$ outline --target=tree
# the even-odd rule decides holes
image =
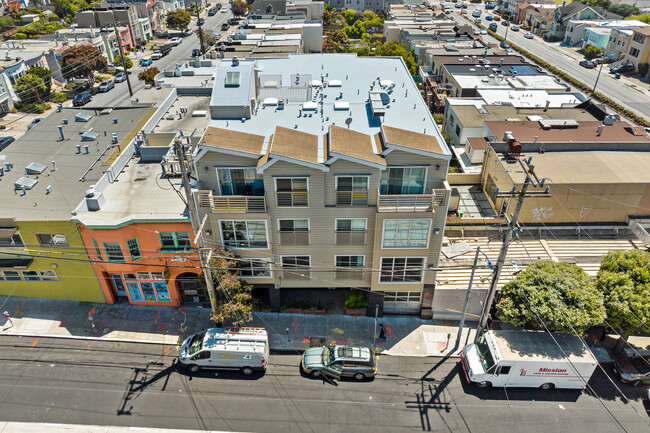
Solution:
[[[166,16],[166,23],[167,27],[174,29],[183,29],[187,28],[191,21],[191,17],[190,13],[183,9],[176,9],[178,10],[168,12]]]
[[[616,5],[612,5],[608,10],[608,11],[621,16],[625,18],[630,15],[636,15],[641,13],[641,10],[637,7],[632,5],[626,4],[618,4]]]
[[[14,88],[15,91],[20,98],[22,103],[32,103],[40,101],[45,95],[47,90],[43,79],[35,75],[29,73],[17,79]]]
[[[630,15],[625,18],[627,20],[635,20],[650,24],[650,13],[644,13],[646,14],[634,15]]]
[[[4,17],[0,17],[0,26],[3,30],[15,27],[15,23],[13,19],[9,16],[2,16]]]
[[[344,9],[343,12],[343,16],[346,21],[348,25],[352,25],[357,20],[356,13],[354,9]]]
[[[602,260],[595,287],[604,295],[604,303],[607,313],[607,321],[609,325],[619,328],[626,337],[642,326],[645,331],[650,330],[650,252],[639,250],[632,250],[628,251],[610,251]]]
[[[251,292],[253,287],[240,280],[237,269],[240,263],[236,258],[234,252],[218,248],[213,251],[213,257],[209,264],[213,267],[215,276],[214,283],[216,294],[216,309],[212,314],[211,318],[218,326],[227,321],[231,321],[234,326],[242,326],[252,319],[252,314],[253,302]]]
[[[343,31],[349,38],[354,39],[360,39],[366,31],[366,26],[364,22],[360,20],[355,21],[353,25],[344,27]]]
[[[248,9],[248,4],[244,1],[240,0],[236,0],[233,4],[231,8],[233,15],[237,17],[245,15]]]
[[[28,70],[28,74],[36,76],[40,78],[44,81],[45,89],[44,94],[40,96],[42,97],[48,96],[50,94],[52,82],[51,77],[51,72],[49,69],[42,67],[38,66],[32,68]]]
[[[601,48],[594,46],[591,45],[586,47],[584,56],[586,60],[591,60],[601,56],[603,52]]]
[[[409,50],[406,44],[399,44],[392,40],[384,44],[380,48],[378,53],[382,56],[401,56],[405,63],[407,68],[412,75],[415,75],[416,71],[416,66],[413,53],[413,50]]]
[[[202,38],[204,46],[208,47],[214,45],[216,42],[214,36],[204,30],[201,30]]]
[[[100,50],[91,45],[76,45],[69,48],[62,53],[61,67],[62,73],[65,79],[76,78],[88,78],[92,77],[94,71],[103,70],[107,67],[107,61]]]
[[[501,299],[496,306],[498,317],[505,322],[515,326],[523,326],[538,329],[544,329],[537,316],[538,315],[548,328],[553,331],[572,332],[572,327],[580,334],[589,327],[603,322],[606,316],[602,292],[596,289],[592,280],[584,270],[577,265],[561,262],[540,261],[530,266],[518,275],[515,280],[505,284],[500,293]]]
[[[116,66],[124,67],[122,60],[122,56],[120,55],[116,55],[113,60],[113,64]],[[124,58],[126,65],[126,69],[129,69],[133,67],[133,61],[129,58],[125,56]]]
[[[155,76],[159,74],[160,70],[156,67],[151,67],[141,71],[138,75],[138,79],[143,81],[147,84],[152,85],[155,83]]]
[[[342,30],[338,29],[333,32],[332,32],[330,36],[330,40],[335,42],[339,44],[347,44],[348,42],[348,37],[346,33]]]

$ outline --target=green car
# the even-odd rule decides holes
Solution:
[[[309,348],[305,351],[301,365],[302,371],[314,377],[325,375],[338,379],[341,377],[352,377],[358,380],[374,377],[376,373],[376,363],[374,352],[368,348],[364,347],[332,346],[334,347],[313,347]]]

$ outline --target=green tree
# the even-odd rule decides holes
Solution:
[[[607,313],[607,320],[608,324],[621,330],[625,338],[639,328],[643,327],[646,331],[650,329],[650,252],[639,250],[631,250],[627,251],[610,251],[602,260],[595,287],[604,295],[604,303]]]
[[[233,15],[237,17],[245,15],[248,10],[248,4],[244,1],[240,0],[236,0],[233,4],[231,8]]]
[[[330,37],[330,41],[333,41],[339,44],[347,44],[348,42],[348,37],[346,33],[342,30],[338,29],[331,33]]]
[[[183,9],[176,9],[178,10],[168,12],[166,16],[166,23],[167,27],[174,29],[183,29],[187,28],[191,21],[191,17],[190,13]]]
[[[355,10],[351,9],[345,9],[341,12],[343,12],[343,16],[348,25],[352,25],[357,19]]]
[[[25,74],[25,75],[17,79],[14,89],[16,93],[20,98],[22,103],[30,103],[39,102],[45,95],[47,91],[44,80],[36,75],[30,74]]]
[[[641,10],[637,7],[632,5],[626,4],[619,4],[617,5],[612,5],[608,10],[613,13],[621,16],[625,18],[630,15],[637,15],[641,13]]]
[[[498,316],[502,320],[514,326],[523,326],[542,330],[537,314],[551,331],[572,332],[571,326],[580,334],[591,326],[602,323],[606,317],[602,292],[596,289],[592,279],[578,265],[561,262],[540,261],[530,266],[518,275],[515,280],[505,284],[500,292],[501,298],[496,307]]]
[[[414,59],[413,50],[409,50],[406,44],[399,44],[392,40],[380,46],[379,53],[382,56],[398,56],[402,57],[409,71],[414,76],[416,72],[416,64]]]
[[[113,65],[123,67],[122,56],[120,55],[116,55],[113,60]],[[133,67],[133,61],[129,58],[125,56],[124,58],[126,65],[126,69],[129,69]]]
[[[644,14],[634,15],[630,15],[625,18],[627,20],[635,20],[650,24],[650,13],[646,13]]]
[[[586,60],[591,60],[601,56],[603,52],[601,48],[594,46],[591,45],[586,47],[584,56]]]
[[[366,31],[366,25],[363,21],[359,20],[353,23],[353,25],[344,27],[343,31],[349,38],[354,39],[360,39]]]
[[[61,68],[63,77],[67,79],[74,78],[88,78],[92,77],[94,71],[104,70],[107,66],[107,61],[100,50],[91,45],[76,45],[67,49],[62,53]]]
[[[207,47],[214,45],[216,42],[214,36],[204,30],[201,30],[202,37],[204,46]]]
[[[2,16],[4,17],[0,17],[0,26],[3,30],[15,27],[15,23],[12,17],[8,16]]]
[[[218,248],[214,250],[213,257],[210,263],[213,269],[215,292],[216,290],[216,310],[212,312],[211,319],[219,326],[223,325],[226,321],[232,322],[233,326],[240,326],[244,325],[252,319],[253,300],[251,295],[252,287],[240,280],[237,269],[239,266],[239,262],[232,251]]]
[[[150,67],[138,73],[138,79],[145,82],[147,84],[153,85],[155,81],[155,76],[159,74],[160,70],[156,67]]]
[[[40,78],[44,81],[45,89],[45,94],[40,96],[45,97],[50,94],[52,82],[51,76],[51,72],[49,69],[42,67],[38,66],[32,68],[28,70],[28,74],[34,75]]]

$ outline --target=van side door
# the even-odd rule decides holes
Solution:
[[[194,355],[191,359],[197,365],[201,367],[208,367],[212,366],[212,352],[208,350],[202,350]]]
[[[513,365],[503,364],[499,364],[496,368],[494,374],[497,378],[496,382],[503,386],[514,385],[514,383],[511,383],[511,377],[510,372],[511,374]]]

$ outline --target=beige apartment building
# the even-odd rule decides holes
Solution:
[[[631,29],[633,33],[627,44],[627,49],[625,53],[625,58],[633,62],[637,68],[640,63],[648,63],[650,60],[650,26],[644,27]]]
[[[293,299],[309,299],[316,304],[337,293],[357,289],[368,293],[368,310],[374,312],[376,304],[385,313],[431,315],[436,273],[451,189],[446,182],[450,153],[401,58],[358,57],[345,54],[292,55],[287,58],[221,61],[216,70],[210,103],[211,120],[194,152],[193,163],[198,182],[195,192],[201,219],[208,215],[204,232],[208,243],[232,249],[240,258],[241,276],[255,287],[255,293],[277,311]]]

